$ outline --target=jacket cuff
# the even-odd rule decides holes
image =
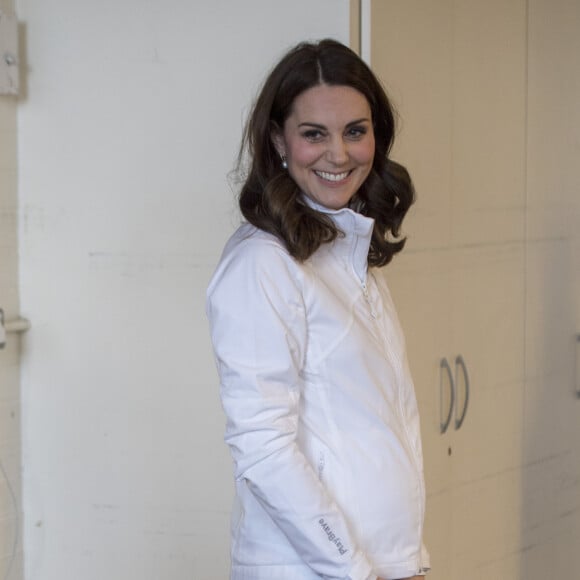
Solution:
[[[366,557],[363,553],[359,553],[358,557],[356,557],[348,577],[347,576],[347,580],[377,580],[378,577],[373,573],[372,566]]]

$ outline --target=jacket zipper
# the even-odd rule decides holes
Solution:
[[[362,291],[369,310],[370,315],[377,325],[377,315],[370,297],[366,282],[361,282]],[[421,539],[421,544],[419,558],[419,573],[427,572],[429,570],[423,567],[423,556],[422,552],[423,548]],[[420,503],[421,520],[424,521],[425,515],[425,507],[423,498],[421,498]],[[408,439],[408,432],[407,434],[407,438],[410,451],[414,454],[413,447]],[[423,497],[425,493],[424,484],[421,485]],[[423,532],[423,526],[421,526],[420,537],[422,540]],[[418,473],[419,477],[420,473]]]
[[[377,315],[370,298],[367,285],[364,281],[361,284],[364,297],[366,302],[368,306],[371,317],[375,320],[377,319]]]

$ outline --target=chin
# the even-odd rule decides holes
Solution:
[[[353,196],[352,196],[330,199],[321,203],[321,204],[330,209],[337,210],[342,209],[348,207]]]

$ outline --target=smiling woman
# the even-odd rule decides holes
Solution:
[[[394,134],[394,118],[388,99],[372,71],[351,50],[335,41],[325,40],[315,44],[301,44],[287,54],[268,76],[248,122],[240,156],[248,152],[250,165],[240,196],[240,207],[246,220],[229,240],[207,291],[207,310],[227,421],[226,438],[235,462],[236,502],[232,525],[232,580],[371,580],[412,578],[429,570],[429,558],[422,545],[425,498],[418,413],[402,335],[387,286],[371,267],[385,265],[403,246],[405,240],[394,240],[415,194],[406,170],[388,158]]]
[[[316,182],[313,176],[305,183],[304,163],[313,151],[325,155],[325,160],[312,168],[325,173],[317,175],[327,186],[330,181],[347,179],[342,174],[351,169],[348,160],[338,158],[338,167],[336,155],[347,157],[347,147],[358,160],[363,149],[364,169],[373,143],[371,167],[364,179],[356,179],[365,173],[363,168],[355,177],[348,202],[341,204],[341,199],[328,203],[331,208],[347,205],[359,213],[374,218],[374,228],[369,255],[369,265],[384,266],[404,245],[404,240],[398,240],[401,223],[414,199],[414,191],[407,171],[388,157],[394,139],[395,121],[393,110],[383,87],[371,70],[353,51],[333,40],[324,40],[316,44],[303,43],[288,52],[268,76],[248,120],[240,152],[239,170],[244,173],[243,161],[249,157],[249,166],[240,195],[240,208],[245,218],[256,227],[271,233],[283,241],[291,255],[298,260],[306,260],[321,244],[333,240],[338,232],[331,220],[304,203],[304,195],[323,203],[330,202],[330,195],[318,200],[309,186]],[[300,141],[305,146],[297,148]]]
[[[369,103],[361,93],[350,87],[321,84],[305,91],[296,98],[291,115],[286,119],[283,129],[274,130],[272,137],[279,155],[287,158],[288,172],[305,195],[329,209],[339,209],[347,205],[366,180],[371,170],[375,151],[375,143]]]

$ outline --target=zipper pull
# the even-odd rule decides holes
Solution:
[[[366,302],[369,307],[370,314],[373,319],[377,319],[377,315],[369,296],[368,289],[366,283],[362,283],[362,288],[364,297]]]

